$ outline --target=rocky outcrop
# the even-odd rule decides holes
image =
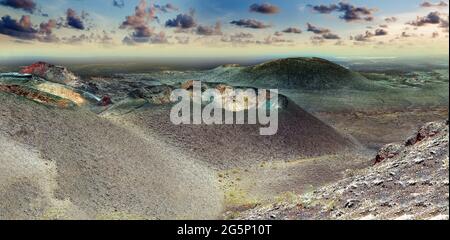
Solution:
[[[159,86],[151,86],[151,87],[135,89],[128,93],[128,96],[135,99],[145,99],[154,104],[167,104],[171,103],[170,97],[173,89],[173,87],[166,85],[161,85]]]
[[[57,96],[49,94],[45,92],[38,91],[34,89],[23,86],[17,85],[4,85],[0,84],[0,92],[4,92],[20,96],[38,103],[61,108],[67,108],[75,106],[72,102],[66,99],[61,98]]]
[[[75,85],[78,79],[74,73],[70,72],[66,67],[58,66],[44,62],[38,62],[31,65],[22,68],[21,73],[24,74],[30,74],[44,79],[48,81],[64,84]]]
[[[432,137],[443,131],[448,125],[448,122],[430,122],[420,128],[418,132],[409,137],[405,143],[394,143],[388,144],[382,147],[379,151],[375,159],[375,165],[387,159],[391,159],[400,154],[403,149],[408,146],[412,146],[430,137]]]
[[[375,164],[379,163],[387,159],[393,158],[399,154],[403,147],[403,145],[396,143],[391,143],[393,144],[388,144],[382,147],[379,151],[375,159]]]
[[[123,79],[118,76],[111,78],[101,78],[81,79],[78,89],[89,92],[101,97],[102,100],[99,101],[98,105],[107,106],[114,104],[120,104],[131,101],[147,102],[153,104],[162,105],[171,103],[170,98],[171,93],[174,88],[173,86],[162,84],[156,81],[133,79]]]
[[[294,200],[284,201],[250,210],[241,214],[240,219],[357,219],[366,220],[389,219],[407,220],[420,219],[440,220],[449,218],[449,129],[448,122],[435,122],[424,125],[415,135],[422,140],[400,145],[396,144],[386,146],[379,154],[379,158],[385,158],[379,164],[358,172],[354,172],[348,177],[343,180],[315,191],[296,196]]]
[[[445,128],[448,127],[448,120],[446,123],[442,122],[432,122],[427,124],[420,128],[418,132],[409,138],[408,139],[405,144],[407,145],[405,146],[411,146],[429,137],[433,137],[434,136],[440,132]]]

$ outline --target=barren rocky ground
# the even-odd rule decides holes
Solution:
[[[45,106],[16,96],[0,93],[0,127],[2,152],[0,150],[0,200],[1,218],[12,219],[37,218],[87,218],[91,219],[102,218],[143,218],[147,219],[160,218],[164,219],[185,218],[216,218],[221,211],[221,194],[217,186],[214,172],[197,160],[188,157],[155,139],[151,135],[141,136],[83,109],[67,110]],[[26,166],[28,162],[38,167]]]
[[[405,220],[422,219],[449,220],[449,208],[448,204],[449,198],[449,131],[448,122],[433,122],[424,126],[415,134],[410,137],[407,141],[386,146],[378,153],[376,165],[362,170],[352,172],[348,177],[331,185],[299,195],[292,194],[272,204],[250,210],[239,215],[238,219],[363,219],[367,220],[382,219],[401,219]]]
[[[303,64],[303,60],[294,59],[274,62],[247,68],[232,65],[199,72],[155,72],[147,74],[112,74],[79,78],[64,67],[57,67],[52,74],[53,65],[38,63],[25,70],[35,75],[22,78],[2,77],[0,84],[0,219],[209,219],[232,218],[267,219],[415,219],[448,218],[448,125],[442,122],[429,125],[420,131],[427,136],[409,140],[415,143],[390,145],[381,150],[377,159],[375,154],[384,144],[401,141],[426,122],[446,119],[448,114],[448,93],[443,93],[442,89],[448,88],[448,80],[431,73],[423,76],[432,76],[431,80],[410,79],[401,79],[391,84],[392,78],[376,84],[376,88],[392,89],[404,95],[393,95],[391,90],[380,93],[369,88],[374,80],[335,65],[331,68],[345,76],[352,76],[351,81],[338,82],[328,85],[326,79],[316,79],[320,91],[310,90],[297,81],[304,77],[279,64],[296,60],[293,65]],[[206,87],[218,87],[218,80],[226,76],[247,74],[258,77],[259,71],[268,72],[271,78],[281,73],[295,89],[285,89],[280,92],[288,94],[281,109],[278,135],[272,136],[258,136],[259,125],[195,125],[175,126],[169,122],[170,101],[168,96],[173,89],[189,85],[183,79],[194,75],[201,79],[215,76],[214,83],[206,83]],[[364,88],[351,89],[351,82],[364,79]],[[316,59],[307,60],[305,71],[322,62]],[[337,91],[329,88],[334,84],[345,85]],[[283,83],[268,79],[274,86]],[[46,79],[57,74],[57,80]],[[372,167],[375,157],[379,163]]]

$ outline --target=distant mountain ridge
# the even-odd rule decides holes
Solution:
[[[366,80],[364,77],[341,66],[324,59],[316,58],[292,58],[288,59],[282,59],[265,63],[252,67],[246,69],[245,72],[257,77],[256,82],[259,82],[286,88],[293,87],[307,89],[324,89],[341,87],[342,85],[357,84],[361,83]]]
[[[256,85],[278,88],[296,88],[308,90],[316,90],[340,88],[344,86],[351,86],[359,88],[370,85],[368,80],[358,73],[352,71],[339,65],[327,60],[319,58],[287,58],[267,62],[253,66],[247,67],[239,67],[240,71],[236,71],[235,67],[221,67],[211,70],[215,72],[222,72],[218,77],[224,78],[229,77],[232,82],[241,82]]]
[[[288,58],[275,60],[251,66],[242,66],[235,64],[226,64],[210,70],[204,71],[191,71],[179,72],[168,74],[158,73],[151,76],[162,81],[168,81],[183,82],[187,80],[200,80],[206,82],[220,82],[234,85],[271,88],[288,89],[316,90],[335,89],[346,87],[358,89],[373,89],[377,87],[366,78],[360,74],[330,61],[319,58],[314,58],[299,57],[297,58]]]

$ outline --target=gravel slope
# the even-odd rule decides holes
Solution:
[[[387,219],[407,220],[420,219],[449,219],[449,133],[448,122],[434,122],[426,125],[404,143],[391,144],[381,149],[376,159],[379,163],[372,167],[353,174],[349,177],[336,183],[302,195],[294,196],[287,200],[250,210],[241,214],[239,218],[246,219],[362,219],[366,220]]]
[[[159,139],[185,152],[194,158],[204,162],[215,169],[221,170],[230,168],[251,166],[258,163],[279,160],[287,160],[339,153],[343,151],[353,151],[357,148],[353,142],[343,136],[335,130],[303,110],[290,100],[286,108],[279,112],[279,126],[277,134],[272,136],[259,136],[260,125],[204,125],[181,125],[177,126],[171,123],[169,117],[170,106],[153,106],[117,116],[108,116],[112,118],[119,119],[137,127],[143,133],[151,135],[157,135]]]
[[[44,106],[12,95],[0,93],[0,147],[1,178],[0,191],[0,219],[49,218],[159,218],[164,219],[187,218],[216,218],[221,211],[222,195],[218,189],[214,172],[195,160],[185,156],[178,151],[162,143],[148,134],[145,139],[126,128],[118,126],[111,122],[85,110],[66,110]],[[33,164],[36,168],[27,167],[28,163]]]

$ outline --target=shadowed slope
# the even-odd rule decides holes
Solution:
[[[232,167],[248,166],[255,163],[276,160],[284,160],[335,153],[355,147],[352,143],[333,129],[300,108],[295,103],[288,101],[286,108],[279,112],[279,129],[277,134],[272,136],[259,136],[260,125],[204,125],[175,125],[170,122],[170,106],[154,106],[129,113],[124,115],[112,117],[121,119],[138,127],[143,133],[159,135],[161,140],[169,143],[185,151],[219,169],[226,169]]]

